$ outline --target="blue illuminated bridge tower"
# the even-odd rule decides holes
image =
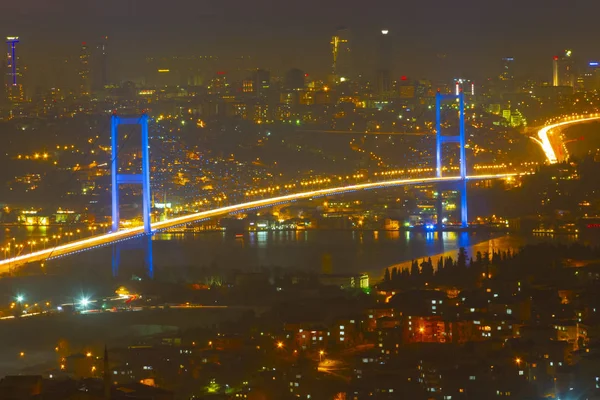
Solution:
[[[111,165],[112,191],[112,232],[117,232],[120,227],[119,198],[119,186],[127,184],[137,184],[142,186],[142,206],[144,234],[146,240],[144,241],[145,253],[145,266],[147,271],[148,277],[153,278],[153,262],[152,247],[150,177],[149,143],[148,124],[148,116],[145,114],[139,117],[123,117],[113,114],[111,118],[111,146],[112,150]],[[140,125],[141,129],[141,164],[142,162],[141,174],[119,174],[119,155],[120,149],[118,145],[118,127],[122,125]],[[113,276],[117,276],[120,260],[121,247],[126,245],[126,243],[114,243],[113,248],[112,266],[113,268]]]
[[[436,95],[436,177],[442,177],[443,145],[447,143],[459,143],[459,156],[460,160],[459,165],[460,175],[460,179],[457,183],[457,189],[460,194],[461,202],[461,224],[462,228],[468,228],[467,197],[467,177],[465,143],[465,98],[464,94],[461,90],[457,95],[451,94],[442,95],[439,91]],[[459,130],[458,135],[443,135],[441,123],[441,110],[443,102],[458,102],[459,124]],[[443,225],[443,210],[441,190],[438,190],[437,209],[437,224],[439,230]]]

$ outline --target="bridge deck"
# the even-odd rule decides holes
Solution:
[[[356,191],[408,185],[425,184],[432,184],[446,182],[459,181],[461,177],[453,176],[452,177],[405,179],[380,181],[304,192],[248,202],[219,208],[174,218],[166,221],[152,223],[152,231],[159,231],[231,213],[286,203],[301,199],[331,195],[336,195]],[[0,272],[6,272],[11,268],[33,262],[42,262],[46,260],[80,252],[139,236],[144,235],[143,227],[137,227],[91,237],[66,244],[7,259],[0,261]],[[477,175],[467,177],[468,180],[501,179],[519,175],[514,173],[506,174]]]

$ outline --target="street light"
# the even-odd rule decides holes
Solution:
[[[88,305],[89,305],[90,301],[88,297],[82,297],[79,302],[80,306],[83,307],[84,310],[86,310]]]
[[[22,295],[17,295],[16,299],[17,303],[22,303],[24,300],[24,296]]]
[[[322,362],[322,358],[325,353],[323,350],[320,350],[319,353],[319,358],[320,362]]]
[[[284,343],[282,341],[278,341],[276,345],[278,349],[282,349],[284,347]]]

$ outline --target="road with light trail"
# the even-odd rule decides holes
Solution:
[[[442,183],[459,181],[461,177],[453,176],[452,177],[403,179],[380,181],[310,191],[247,202],[191,214],[153,223],[152,232],[160,231],[212,218],[253,209],[291,202],[302,199],[332,195],[337,195],[349,192],[409,185]],[[42,262],[67,255],[85,251],[135,237],[145,235],[142,226],[99,235],[34,252],[17,256],[0,261],[0,273],[9,272],[11,268],[34,262]],[[480,180],[509,178],[519,175],[514,173],[500,174],[476,175],[467,177],[468,180]]]
[[[555,149],[550,139],[550,136],[555,129],[564,127],[570,125],[600,120],[600,114],[592,114],[585,116],[575,116],[563,121],[546,126],[538,131],[538,135],[539,141],[537,141],[540,145],[545,154],[547,159],[550,164],[554,164],[560,161],[557,156]]]

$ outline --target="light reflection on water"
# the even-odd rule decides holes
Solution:
[[[196,234],[157,234],[153,240],[155,275],[157,281],[184,282],[193,275],[189,271],[206,267],[214,267],[219,270],[232,270],[253,271],[262,266],[277,266],[283,269],[319,272],[325,269],[325,264],[330,262],[333,273],[349,273],[368,272],[373,282],[380,279],[386,267],[409,268],[411,260],[431,257],[435,262],[440,255],[456,257],[459,247],[464,246],[471,257],[478,251],[513,250],[527,243],[558,239],[538,236],[494,235],[480,233],[371,231],[285,231],[248,233],[238,237],[220,232]],[[1,292],[8,296],[20,293],[37,296],[41,299],[52,299],[53,295],[70,296],[83,292],[98,296],[114,293],[115,287],[135,275],[144,276],[143,252],[133,243],[123,249],[118,283],[111,278],[111,246],[48,262],[46,275],[19,277],[0,281]],[[6,354],[24,350],[33,355],[35,350],[41,360],[54,357],[52,335],[44,334],[46,341],[41,344],[36,330],[28,341],[17,334],[7,333],[8,337],[19,337],[19,346],[0,340],[0,351]],[[41,233],[40,228],[28,229],[23,228],[21,235]],[[0,372],[10,372],[8,363],[0,363]],[[565,236],[557,240],[572,241],[576,238]],[[81,343],[86,343],[89,338],[82,336]]]
[[[411,260],[429,257],[436,259],[441,255],[455,258],[459,247],[466,247],[469,256],[474,256],[477,251],[514,250],[528,243],[558,239],[547,237],[482,233],[450,232],[346,231],[299,231],[249,232],[238,237],[222,232],[210,232],[195,234],[180,234],[162,233],[154,236],[153,244],[156,279],[161,279],[161,272],[167,271],[172,276],[186,275],[181,270],[208,267],[226,270],[236,269],[252,271],[263,266],[318,272],[322,270],[324,257],[330,258],[334,273],[349,273],[368,272],[374,280],[381,278],[386,267],[408,268]],[[48,262],[47,267],[50,273],[85,276],[91,274],[111,277],[111,248],[107,247]],[[119,273],[122,277],[143,273],[140,269],[144,257],[133,243],[123,250]],[[10,234],[23,237],[54,233],[40,227],[12,228]],[[561,241],[574,241],[572,237],[562,237]]]

